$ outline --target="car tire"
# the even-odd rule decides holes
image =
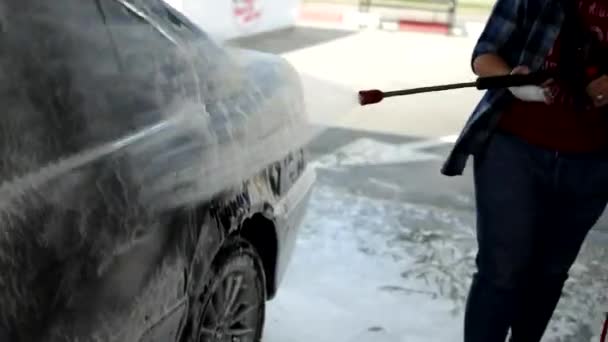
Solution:
[[[265,316],[266,293],[265,286],[265,277],[261,259],[253,246],[242,238],[232,238],[221,251],[212,264],[211,275],[203,293],[196,304],[200,306],[200,314],[195,325],[195,335],[193,341],[198,342],[260,342],[262,335]]]

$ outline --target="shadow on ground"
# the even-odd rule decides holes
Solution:
[[[356,31],[306,27],[295,27],[236,39],[228,42],[229,45],[271,53],[280,54],[305,48],[325,43],[351,35],[356,33]]]

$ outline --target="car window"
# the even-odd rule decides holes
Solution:
[[[221,142],[230,139],[231,115],[239,115],[245,109],[235,110],[236,104],[248,99],[241,95],[244,85],[241,74],[235,74],[235,67],[226,51],[215,43],[179,13],[160,1],[147,1],[144,6],[137,7],[130,1],[117,0],[113,3],[127,5],[122,8],[114,8],[112,28],[122,57],[126,66],[126,73],[132,74],[130,81],[134,79],[141,83],[135,90],[145,99],[146,94],[156,93],[154,106],[161,106],[165,103],[182,103],[195,98],[203,102],[214,133]]]
[[[176,27],[187,32],[200,39],[208,39],[209,37],[197,26],[193,23],[185,16],[180,12],[169,5],[162,1],[159,1],[159,6],[157,7],[159,11],[158,15],[163,15]]]
[[[209,38],[206,33],[193,23],[179,11],[174,8],[169,4],[162,0],[151,0],[143,2],[136,0],[118,0],[118,1],[132,6],[139,9],[144,13],[160,21],[165,28],[185,38],[192,39],[192,38],[209,40]]]
[[[182,40],[182,42],[197,52],[196,54],[201,57],[212,58],[220,60],[225,58],[225,51],[205,32],[179,11],[175,9],[161,0],[154,0],[159,5],[153,7],[153,10],[160,20],[167,24],[168,29],[174,34]]]
[[[197,101],[200,95],[197,89],[197,76],[191,63],[191,56],[185,52],[178,38],[162,23],[150,16],[149,9],[138,7],[126,1],[104,1],[103,8],[107,22],[117,49],[118,58],[124,73],[124,81],[130,88],[129,94],[136,94],[138,111],[143,112],[159,110],[165,110],[173,104],[190,101]]]
[[[152,0],[146,3],[146,10],[155,18],[180,42],[192,59],[194,71],[198,75],[200,96],[210,108],[221,104],[217,103],[217,99],[222,99],[229,95],[228,89],[237,89],[241,81],[235,74],[235,68],[230,54],[217,42],[180,12],[161,0]],[[213,121],[215,117],[223,123],[226,119],[225,114],[217,114],[224,110],[209,110]],[[216,125],[215,130],[220,131],[224,125]]]

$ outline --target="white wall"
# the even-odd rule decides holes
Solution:
[[[301,0],[164,0],[188,16],[191,20],[216,39],[221,40],[229,39],[287,27],[293,26],[296,20]],[[241,14],[237,14],[241,8]]]
[[[163,0],[170,5],[174,8],[180,11],[184,10],[183,9],[183,0]]]

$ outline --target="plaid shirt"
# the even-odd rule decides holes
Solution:
[[[549,51],[553,46],[561,28],[564,18],[564,11],[560,0],[497,0],[490,16],[473,52],[472,61],[481,54],[494,53],[500,56],[512,67],[519,65],[527,66],[533,71],[538,70],[542,67]],[[468,120],[447,160],[442,169],[442,174],[450,176],[461,175],[464,170],[468,157],[481,151],[497,126],[501,114],[504,108],[513,98],[507,89],[499,89],[486,92]]]

